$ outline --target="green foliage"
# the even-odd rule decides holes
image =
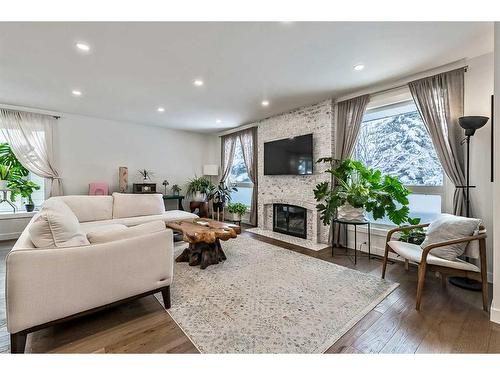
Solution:
[[[247,206],[242,203],[230,203],[228,206],[228,212],[242,216],[247,212]]]
[[[214,203],[221,203],[230,202],[231,200],[231,193],[237,191],[237,188],[229,186],[222,181],[220,181],[218,186],[214,187],[213,186],[208,195],[208,199],[214,201]]]
[[[23,177],[27,177],[29,175],[29,171],[20,163],[12,151],[11,147],[6,143],[0,143],[0,164],[9,168],[12,176],[15,178]]]
[[[11,175],[11,170],[10,166],[6,165],[0,164],[0,180],[9,180]]]
[[[178,193],[182,190],[178,184],[173,184],[171,188],[172,192],[177,194]]]
[[[325,225],[329,225],[336,214],[338,208],[345,204],[349,204],[357,208],[364,208],[367,212],[371,212],[375,219],[380,219],[387,215],[394,224],[399,225],[409,220],[408,196],[411,192],[396,178],[388,175],[382,176],[381,171],[365,167],[361,162],[349,159],[341,161],[330,158],[321,158],[316,162],[330,164],[330,168],[324,172],[331,175],[333,183],[329,182],[320,182],[314,190],[314,194],[321,219]]]
[[[215,187],[211,184],[210,180],[205,177],[196,177],[196,175],[193,179],[189,180],[186,194],[188,195],[192,195],[196,193],[196,192],[200,192],[203,194],[209,194],[209,192]]]
[[[411,229],[404,229],[400,232],[399,239],[401,241],[419,245],[424,241],[425,237],[425,232],[424,228],[415,228]],[[416,225],[420,224],[420,218],[408,218],[408,225]]]
[[[10,181],[9,182],[8,186],[10,190],[10,197],[11,201],[15,201],[17,195],[19,195],[24,198],[25,198],[28,204],[33,204],[32,195],[34,191],[40,189],[39,185],[31,181],[24,178],[18,178]]]

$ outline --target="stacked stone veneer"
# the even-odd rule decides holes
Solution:
[[[272,230],[272,203],[285,203],[305,207],[307,211],[307,240],[323,243],[328,243],[328,228],[323,226],[319,219],[313,194],[313,190],[317,183],[328,180],[328,176],[324,172],[327,166],[319,164],[314,165],[313,175],[305,176],[264,176],[264,143],[285,138],[313,133],[313,156],[316,161],[318,158],[332,155],[334,127],[334,107],[331,99],[320,103],[299,108],[295,110],[268,118],[257,122],[258,131],[258,226],[262,229]]]

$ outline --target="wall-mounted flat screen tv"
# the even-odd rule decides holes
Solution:
[[[309,175],[313,174],[313,137],[311,133],[306,135],[264,143],[264,175]]]

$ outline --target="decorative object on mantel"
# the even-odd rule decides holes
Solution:
[[[91,182],[89,185],[89,195],[108,195],[109,193],[109,187],[107,183],[103,182]]]
[[[142,169],[138,171],[141,176],[144,182],[145,181],[149,180],[150,181],[153,176],[154,178],[154,172],[153,172],[150,170],[144,169]]]
[[[175,184],[171,187],[172,193],[174,196],[178,196],[181,190],[182,190],[178,184]]]
[[[126,167],[119,167],[119,192],[122,193],[126,193],[128,190],[128,168]]]
[[[133,193],[141,194],[156,193],[156,183],[134,183],[133,186]]]
[[[189,180],[186,195],[191,196],[193,201],[198,202],[202,202],[206,201],[208,193],[212,190],[213,186],[209,180],[205,177],[199,177],[195,176],[193,179]]]
[[[167,195],[167,187],[169,184],[170,183],[166,180],[165,179],[162,183],[162,184],[164,187],[164,195]]]

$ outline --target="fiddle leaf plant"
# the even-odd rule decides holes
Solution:
[[[329,163],[329,168],[324,172],[330,175],[330,182],[325,181],[318,184],[314,190],[315,199],[318,203],[316,207],[320,213],[320,218],[325,225],[329,225],[336,216],[338,207],[348,204],[356,208],[362,208],[368,212],[372,213],[374,219],[380,219],[386,216],[396,225],[401,225],[409,220],[408,196],[412,193],[396,178],[389,175],[382,175],[380,170],[368,168],[358,161],[349,159],[341,161],[331,158],[320,158],[317,163]]]

